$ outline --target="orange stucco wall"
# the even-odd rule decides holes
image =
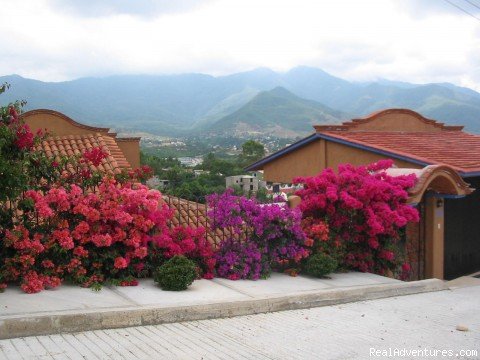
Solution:
[[[69,122],[63,118],[59,116],[48,113],[37,113],[23,117],[25,122],[29,125],[33,132],[35,132],[39,129],[43,129],[47,128],[52,135],[60,136],[67,135],[83,135],[88,134],[94,132],[106,133],[106,131],[101,128],[96,128],[85,126],[77,126]]]
[[[316,174],[321,170],[325,160],[324,156],[325,156],[323,149],[324,145],[324,140],[320,140],[309,144],[276,160],[264,165],[264,180],[274,182],[290,183],[294,177],[301,176],[311,176]]]
[[[355,165],[365,165],[382,159],[386,159],[386,157],[375,153],[322,139],[320,139],[264,165],[264,180],[271,182],[291,183],[292,179],[298,176],[311,176],[316,174],[327,167],[337,169],[339,164],[349,163]],[[421,166],[401,160],[395,160],[395,165],[404,168],[421,168]]]
[[[345,145],[328,141],[326,143],[326,149],[327,157],[326,167],[337,169],[338,165],[348,163],[358,166],[359,165],[364,165],[384,159],[389,158],[366,150],[355,148]],[[406,161],[393,159],[396,166],[403,168],[421,168],[423,167]]]
[[[127,139],[117,138],[116,140],[119,147],[122,151],[124,153],[125,157],[132,167],[133,169],[140,168],[140,139]]]
[[[383,114],[373,121],[364,122],[352,127],[352,130],[357,131],[389,131],[424,132],[426,131],[431,132],[442,131],[441,127],[422,121],[410,114],[404,113],[404,114],[396,112],[392,113]]]

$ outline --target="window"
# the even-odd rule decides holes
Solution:
[[[251,191],[254,190],[254,186],[252,185],[250,185],[250,189]]]

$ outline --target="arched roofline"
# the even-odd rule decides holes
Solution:
[[[314,127],[317,132],[326,131],[342,131],[355,130],[359,124],[360,125],[374,121],[379,118],[386,115],[393,114],[398,114],[409,115],[419,120],[424,123],[440,129],[446,131],[460,131],[465,127],[458,125],[445,125],[444,123],[431,119],[429,119],[414,111],[409,109],[401,108],[391,108],[374,112],[364,117],[359,118],[355,118],[349,121],[344,122],[340,125],[315,125]]]
[[[79,123],[66,115],[57,111],[48,109],[34,109],[36,110],[31,110],[21,114],[21,118],[25,119],[31,116],[38,115],[51,115],[60,118],[65,121],[74,126],[80,128],[94,132],[107,133],[111,130],[109,128],[95,127]]]
[[[417,181],[414,187],[409,189],[409,203],[419,203],[424,195],[428,192],[431,192],[435,194],[444,195],[465,196],[473,192],[475,189],[471,188],[469,184],[465,182],[458,172],[448,165],[430,165],[417,171]]]

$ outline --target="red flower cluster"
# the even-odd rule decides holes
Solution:
[[[87,150],[83,153],[83,158],[88,161],[92,163],[95,166],[99,166],[103,159],[105,159],[108,155],[109,154],[102,149],[103,148],[98,147],[94,147],[93,149]]]
[[[143,182],[149,179],[153,176],[154,173],[152,168],[151,167],[147,165],[143,165],[143,166],[129,172],[129,177],[134,179],[138,179],[138,180]]]
[[[30,127],[26,124],[21,124],[16,130],[16,136],[15,145],[21,150],[28,150],[32,148],[34,143],[34,136],[30,129]]]
[[[152,241],[157,251],[158,251],[166,258],[170,258],[177,255],[182,255],[187,257],[196,261],[199,267],[200,274],[203,278],[210,279],[214,277],[215,260],[212,246],[207,239],[204,228],[193,228],[181,226],[178,226],[173,228],[171,232],[157,235],[152,237]]]
[[[411,221],[418,221],[418,213],[416,209],[406,204],[408,195],[406,190],[414,185],[416,180],[415,175],[392,177],[384,171],[394,164],[390,159],[366,166],[355,167],[351,165],[340,165],[337,174],[331,169],[326,169],[317,176],[306,178],[297,178],[295,182],[304,184],[304,188],[296,193],[303,199],[300,207],[303,212],[304,220],[303,224],[309,246],[319,242],[325,242],[321,247],[322,251],[336,253],[343,252],[342,257],[344,266],[362,271],[385,273],[389,271],[398,271],[401,263],[401,256],[397,245],[401,228]]]
[[[24,290],[28,292],[37,292],[46,287],[57,286],[63,278],[88,286],[103,280],[116,279],[130,282],[132,277],[137,275],[147,255],[147,247],[152,235],[168,233],[167,222],[172,213],[161,200],[160,193],[139,184],[119,184],[113,179],[103,179],[97,192],[84,193],[80,187],[72,184],[69,190],[62,187],[49,189],[45,194],[39,191],[26,191],[25,198],[33,203],[34,210],[24,214],[30,220],[27,227],[35,230],[29,231],[23,226],[17,226],[14,230],[6,232],[4,246],[13,250],[13,255],[5,260],[5,266],[1,275],[7,281],[20,281]]]

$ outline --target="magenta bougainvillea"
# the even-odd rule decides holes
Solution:
[[[206,279],[212,279],[214,276],[215,261],[213,247],[208,241],[203,227],[195,228],[180,226],[176,226],[168,232],[161,232],[151,237],[153,247],[151,248],[152,256],[160,260],[153,260],[153,263],[159,263],[164,259],[168,259],[178,255],[182,255],[196,262],[198,275]]]
[[[408,264],[402,265],[401,252],[398,245],[402,229],[411,221],[418,221],[418,211],[405,203],[408,197],[407,189],[413,186],[416,180],[415,175],[391,177],[384,171],[394,165],[390,159],[365,166],[340,165],[337,174],[331,169],[326,169],[316,176],[296,179],[294,183],[302,183],[305,188],[296,192],[302,199],[300,207],[303,213],[306,232],[309,239],[321,241],[321,250],[339,255],[344,266],[362,271],[383,274],[390,272],[397,272],[408,269]],[[324,234],[327,226],[329,235]]]
[[[234,196],[232,191],[229,190],[222,194],[215,194],[206,198],[210,209],[209,214],[213,229],[229,228],[236,236],[221,243],[216,257],[217,263],[217,272],[219,276],[234,279],[255,279],[268,276],[272,268],[278,268],[285,267],[294,263],[298,264],[300,260],[308,256],[309,251],[305,245],[305,236],[301,226],[301,213],[297,210],[291,209],[285,204],[260,204],[255,199],[242,196]]]

